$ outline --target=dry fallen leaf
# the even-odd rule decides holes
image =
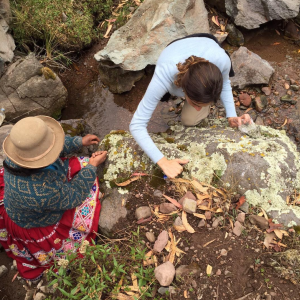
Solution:
[[[281,240],[283,237],[283,232],[282,234],[281,230],[278,229],[274,229],[274,232],[279,239]]]
[[[264,209],[262,207],[261,210],[266,220],[268,220],[268,217]]]
[[[266,230],[269,234],[270,233],[276,229],[280,229],[278,228],[282,227],[282,224],[276,224],[272,222],[272,219],[268,219],[269,225],[270,228]]]
[[[238,210],[246,201],[246,200],[245,196],[241,196],[243,197],[240,197],[238,202],[236,206],[236,210]]]
[[[186,289],[183,294],[184,294],[184,298],[187,299],[188,297],[188,291]]]
[[[184,211],[182,211],[182,221],[183,225],[189,233],[195,233],[195,231],[190,225],[187,220],[187,213]]]
[[[191,181],[191,184],[200,192],[204,194],[208,194],[207,193],[208,188],[204,188],[202,185],[202,184],[195,180]]]
[[[214,239],[204,244],[203,247],[206,247],[207,246],[216,240],[217,239]]]
[[[245,113],[247,113],[252,110],[253,110],[253,108],[249,108],[247,109],[246,109]]]
[[[206,272],[208,276],[210,276],[212,272],[212,266],[208,265],[207,266]]]
[[[278,42],[276,42],[270,45],[276,46],[274,45],[280,45],[280,43]]]
[[[206,219],[206,218],[204,214],[193,213],[194,216],[199,218],[207,220]]]
[[[108,28],[107,26],[107,30],[104,36],[102,37],[107,38],[109,38],[109,35],[108,37],[110,30],[111,32],[111,30],[113,26],[113,25],[109,23]]]
[[[284,127],[287,123],[287,119],[286,117],[284,123],[279,127]]]
[[[174,229],[180,233],[186,231],[186,229],[183,225],[179,226],[173,225]]]
[[[172,199],[172,198],[167,196],[163,194],[164,197],[173,204],[179,208],[182,208],[182,206],[179,202],[174,199]]]
[[[273,246],[272,244],[273,240],[275,237],[275,233],[271,232],[273,233],[267,233],[264,240],[264,245],[268,248]]]
[[[218,20],[218,16],[213,16],[212,18],[212,22],[218,26],[220,27],[220,24]]]
[[[120,183],[117,183],[115,182],[116,185],[121,187],[126,186],[135,181],[141,178],[139,177],[141,176],[135,176],[137,177],[133,177],[129,179],[124,182]]]
[[[280,35],[280,32],[277,30],[274,31],[279,35]]]
[[[226,28],[225,25],[221,24],[220,25],[221,31],[225,32]]]

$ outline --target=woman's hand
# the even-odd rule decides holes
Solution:
[[[93,153],[90,159],[89,160],[89,164],[93,165],[93,166],[97,167],[106,160],[107,156],[107,151],[98,151],[94,153]]]
[[[242,125],[243,124],[249,124],[251,122],[251,118],[249,114],[245,114],[240,117],[230,117],[228,118],[229,126],[232,127],[237,127]]]
[[[99,144],[100,140],[96,135],[87,134],[87,135],[82,138],[82,142],[83,146],[88,146],[96,144]]]
[[[185,164],[189,162],[189,160],[185,159],[178,159],[168,160],[168,159],[164,157],[157,162],[157,163],[164,173],[168,178],[174,178],[181,173],[182,173],[183,169],[182,164]]]

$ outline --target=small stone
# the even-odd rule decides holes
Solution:
[[[243,230],[244,230],[244,225],[243,227],[239,221],[237,221],[236,220],[235,225],[233,229],[233,233],[237,236],[240,236]]]
[[[183,251],[187,252],[189,249],[189,247],[185,247],[185,250]]]
[[[210,211],[206,211],[205,214],[206,219],[209,220],[211,219],[211,212]]]
[[[284,86],[287,91],[290,87],[291,86],[287,83],[285,83]]]
[[[155,242],[156,238],[155,240],[155,236],[153,232],[148,232],[146,233],[146,237],[151,243]]]
[[[45,295],[42,293],[38,292],[34,297],[34,300],[42,300],[46,299],[46,295]]]
[[[183,224],[181,218],[178,216],[175,220],[173,224],[173,226],[182,226]]]
[[[161,287],[158,289],[158,293],[162,295],[165,295],[168,291],[169,293],[169,287]]]
[[[249,212],[249,203],[246,202],[242,204],[239,209],[244,212],[247,213]]]
[[[219,269],[217,270],[215,275],[218,276],[222,275],[221,274],[221,270]]]
[[[299,90],[299,86],[297,85],[291,85],[290,88],[294,91],[298,91]]]
[[[239,223],[244,223],[245,219],[245,215],[247,215],[243,212],[242,212],[240,213],[239,213],[237,217],[237,221],[241,222]]]
[[[268,96],[271,94],[271,88],[269,87],[263,87],[262,89],[262,93],[263,91],[265,95]]]
[[[269,227],[269,225],[268,220],[267,220],[263,217],[255,215],[250,215],[249,218],[249,222],[250,220],[251,224],[255,225],[261,229],[268,229]]]
[[[264,125],[264,122],[262,117],[258,116],[256,119],[255,124],[258,125]]]
[[[290,90],[287,91],[287,95],[288,95],[292,96],[293,92]]]
[[[279,99],[283,102],[291,103],[292,104],[296,104],[297,102],[297,101],[292,99],[290,96],[291,95],[285,95]]]
[[[161,232],[157,238],[157,240],[155,242],[153,249],[154,251],[159,253],[164,249],[167,244],[169,236],[168,237],[168,232],[165,230]]]
[[[128,8],[130,12],[132,12],[136,9],[135,8],[131,6]]]
[[[160,190],[155,190],[153,194],[154,198],[155,197],[161,198],[163,194],[162,193]]]
[[[196,289],[197,287],[197,282],[194,280],[191,281],[192,287]]]
[[[169,261],[166,262],[155,268],[154,273],[155,273],[155,277],[158,281],[161,286],[169,286],[172,282],[174,278],[175,274],[175,268],[173,264]]]
[[[25,298],[24,300],[32,300],[33,298],[34,292],[35,294],[35,289],[30,289],[32,290],[28,290],[26,293]]]
[[[137,219],[137,220],[149,218],[151,215],[151,210],[149,206],[144,206],[137,208],[135,214],[135,215]]]
[[[178,202],[182,205],[183,205],[183,200],[186,198],[188,198],[196,201],[197,200],[195,196],[194,196],[192,192],[188,191]]]
[[[195,213],[197,209],[197,202],[195,200],[187,198],[186,197],[183,201],[182,207],[183,205],[183,210],[188,213],[191,214]]]
[[[227,256],[227,252],[228,253],[226,249],[222,249],[220,252],[221,255],[223,256]]]
[[[255,107],[258,112],[260,112],[264,109],[265,109],[268,103],[267,99],[265,95],[262,95],[255,97],[254,103],[255,101]]]
[[[171,112],[175,110],[175,108],[174,107],[170,107],[169,110],[169,112]]]
[[[218,227],[220,222],[223,221],[223,217],[219,217],[217,218],[216,218],[212,224],[212,228],[217,228]]]
[[[161,213],[166,214],[173,213],[171,212],[177,211],[177,209],[175,205],[171,203],[164,203],[160,204],[160,205],[159,209]]]
[[[239,99],[240,103],[246,107],[249,107],[251,104],[251,99],[250,95],[247,94],[247,93],[243,93],[239,95]]]
[[[200,228],[205,226],[205,220],[203,219],[201,219],[198,225],[199,228],[200,226]]]
[[[225,276],[229,274],[231,273],[229,272],[231,271],[225,270],[224,274]]]
[[[286,81],[290,81],[290,77],[287,75],[285,75],[284,78]]]
[[[7,273],[8,271],[7,267],[5,265],[1,265],[0,268],[0,277],[1,277]]]
[[[276,297],[278,295],[274,292],[270,292],[270,294],[272,297]]]
[[[271,300],[271,295],[267,294],[266,296],[265,294],[265,300]]]

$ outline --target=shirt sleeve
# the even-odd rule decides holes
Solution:
[[[65,140],[64,147],[60,155],[61,156],[63,156],[80,151],[82,147],[82,137],[78,136],[73,137],[67,136],[65,136]]]
[[[235,106],[232,93],[231,83],[229,78],[229,74],[231,66],[231,62],[229,56],[228,58],[228,62],[222,73],[223,79],[223,86],[220,98],[224,107],[226,111],[226,117],[235,117],[237,116],[235,108]]]
[[[144,96],[139,105],[134,115],[130,124],[130,131],[135,140],[152,161],[156,163],[164,156],[159,150],[154,143],[148,133],[147,129],[147,125],[158,103],[161,99],[168,91],[168,89],[163,81],[167,81],[159,77],[157,73],[159,68],[157,65],[155,72],[151,81]]]
[[[69,182],[64,182],[59,178],[51,183],[51,187],[48,188],[52,191],[51,196],[47,200],[43,202],[44,209],[54,211],[59,211],[71,209],[76,207],[81,204],[86,198],[90,192],[91,189],[96,178],[96,167],[89,164],[86,167],[79,171],[79,173]],[[52,193],[54,189],[56,192]]]

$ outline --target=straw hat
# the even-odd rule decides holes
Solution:
[[[34,117],[27,117],[17,122],[13,127],[10,133],[3,142],[3,149],[6,155],[17,165],[26,168],[42,168],[47,166],[56,161],[64,146],[65,134],[60,124],[53,118],[45,116],[38,116]]]

